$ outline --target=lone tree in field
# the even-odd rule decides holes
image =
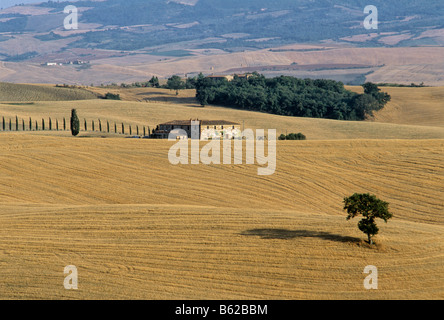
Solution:
[[[71,114],[70,124],[71,126],[71,131],[73,136],[77,136],[79,134],[80,128],[80,124],[79,119],[77,115],[76,109],[72,109]]]
[[[380,232],[375,222],[376,217],[382,219],[386,222],[393,216],[388,210],[388,203],[377,198],[376,196],[368,194],[360,194],[356,193],[351,196],[344,198],[344,210],[348,212],[347,221],[358,215],[362,215],[364,218],[358,223],[358,227],[363,233],[367,234],[369,244],[372,245],[373,243],[372,237]]]

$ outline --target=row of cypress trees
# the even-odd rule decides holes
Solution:
[[[80,131],[80,121],[76,111],[76,109],[72,109],[70,122],[72,135],[77,136]],[[112,129],[109,121],[106,121],[106,130],[104,130],[104,126],[102,126],[102,121],[98,118],[98,131],[101,132],[114,133],[118,133],[117,128],[117,124],[115,121]],[[150,135],[150,129],[148,125],[148,132],[145,126],[143,126],[142,130],[139,130],[139,126],[136,126],[136,135],[139,136],[143,132],[143,136]],[[84,131],[88,131],[88,124],[85,118],[83,122]],[[95,122],[93,119],[91,122],[91,130],[96,131]],[[125,127],[124,123],[121,123],[121,132],[119,133],[125,134]],[[133,128],[130,124],[128,127],[129,131],[128,130],[129,135],[133,135]]]
[[[30,131],[35,130],[39,130],[39,123],[36,119],[35,123],[30,116],[29,121],[26,122],[28,126],[26,129],[26,123],[24,119],[21,119],[21,123],[16,115],[14,126],[11,118],[9,118],[8,124],[4,116],[2,118],[2,122],[0,128],[3,132],[9,129],[9,131],[13,131],[13,130],[17,131],[21,130],[24,131],[27,129]],[[44,118],[42,118],[41,125],[41,130],[66,130],[66,120],[67,119],[63,118],[63,127],[60,126],[57,118],[55,124],[50,117],[48,123],[46,123]]]
[[[10,117],[8,121],[3,115],[0,125],[0,130],[5,131],[29,131],[36,130],[34,131],[43,130],[70,130],[74,136],[78,135],[80,132],[80,122],[75,109],[72,109],[70,122],[70,126],[68,129],[65,117],[60,124],[58,119],[54,120],[49,118],[47,123],[43,117],[41,122],[34,120],[30,117],[28,122],[23,119],[19,119],[17,115],[15,118],[15,124]],[[99,132],[118,133],[117,128],[117,124],[115,121],[113,128],[108,120],[106,124],[102,124],[102,120],[98,119],[97,124],[99,124],[97,128]],[[142,130],[139,130],[139,126],[136,126],[134,134],[139,135],[143,133],[143,136],[150,135],[150,128],[143,126]],[[122,122],[120,133],[125,134],[125,131],[131,135],[133,134],[133,127],[129,124],[127,132],[125,126]],[[90,130],[95,131],[96,129],[96,121],[92,120]],[[86,119],[84,119],[84,131],[88,131],[88,124]]]

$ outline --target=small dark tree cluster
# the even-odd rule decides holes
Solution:
[[[287,135],[283,134],[281,134],[278,138],[278,140],[306,140],[306,136],[301,133],[296,133],[298,134],[292,133],[291,133]]]
[[[105,99],[116,100],[121,100],[121,98],[119,94],[115,94],[108,92],[108,94],[107,92],[103,98]]]

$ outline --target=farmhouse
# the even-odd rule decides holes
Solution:
[[[186,139],[190,138],[197,139],[215,139],[219,138],[228,139],[236,137],[241,134],[241,127],[239,123],[223,120],[198,120],[200,119],[193,120],[176,120],[165,123],[159,124],[153,134],[153,138],[164,139],[168,139],[170,134],[177,139]],[[193,129],[195,132],[192,137],[192,134]]]
[[[206,77],[209,79],[216,80],[216,81],[218,80],[222,80],[226,79],[228,81],[232,81],[234,78],[234,76],[230,75],[211,75]]]
[[[225,80],[229,81],[229,82],[234,80],[235,78],[235,77],[248,79],[249,78],[254,74],[248,73],[245,74],[241,74],[227,75],[210,75],[206,77],[209,79],[211,79],[215,81],[227,79]]]

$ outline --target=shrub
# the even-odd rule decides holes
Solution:
[[[278,138],[278,140],[306,140],[306,136],[301,133],[296,133],[298,134],[292,133],[291,133],[287,135],[281,134]]]
[[[119,94],[114,94],[109,92],[105,94],[104,99],[118,100],[122,100],[121,99]]]

